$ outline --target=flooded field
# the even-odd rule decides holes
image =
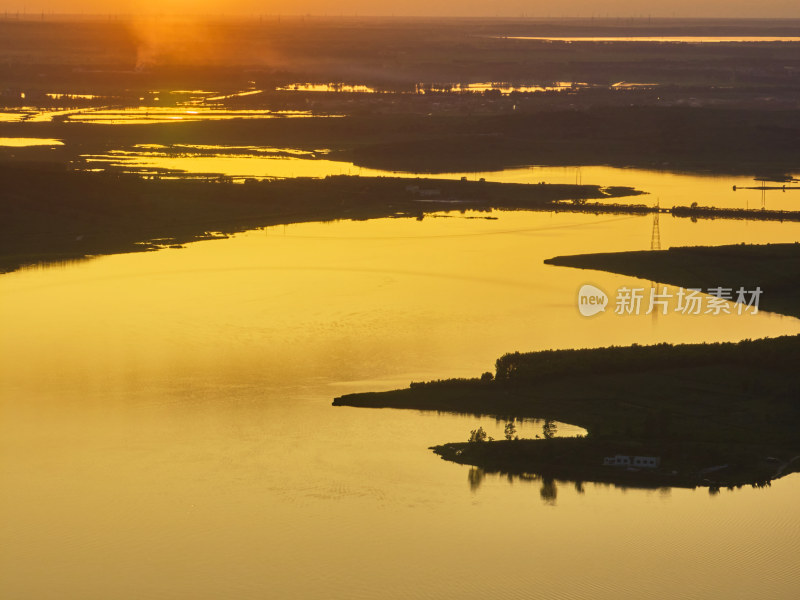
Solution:
[[[0,137],[0,147],[23,147],[46,146],[62,146],[63,142],[57,139],[35,138],[12,138]]]
[[[94,100],[99,99],[104,97],[99,95],[93,94],[88,94],[70,93],[53,92],[49,93],[45,93],[47,97],[53,100]]]
[[[526,93],[563,91],[589,87],[589,84],[584,83],[560,81],[548,85],[526,84],[517,84],[506,82],[487,82],[463,84],[458,83],[450,84],[445,86],[439,85],[428,86],[421,84],[417,87],[419,92],[429,91],[438,92],[472,92],[483,93],[491,91],[496,91],[508,96],[511,92]]]
[[[546,84],[542,83],[483,82],[469,83],[417,83],[413,89],[405,92],[394,90],[390,93],[413,93],[417,94],[434,93],[482,93],[494,91],[507,95],[513,92],[522,93],[551,92],[565,91],[591,87],[586,83],[560,81]],[[388,92],[372,86],[361,84],[331,83],[295,83],[276,88],[276,91],[291,91],[337,93],[382,94]]]
[[[360,167],[350,162],[332,159],[324,149],[311,153],[289,148],[222,146],[200,148],[183,145],[172,146],[141,144],[129,150],[117,150],[104,155],[87,155],[82,158],[89,169],[111,168],[144,174],[180,175],[225,175],[242,180],[246,178],[323,177],[334,175],[358,175],[366,177],[433,177],[437,178],[479,180],[507,183],[590,184],[605,186],[626,186],[644,191],[648,195],[614,199],[614,202],[653,205],[658,203],[663,207],[699,205],[726,208],[786,210],[800,210],[800,190],[797,183],[780,184],[758,181],[745,176],[698,174],[602,166],[557,167],[539,166],[482,172],[464,172],[428,174],[387,171]],[[766,190],[745,188],[759,188],[765,186],[773,189]]]
[[[371,94],[378,93],[380,91],[373,87],[361,84],[329,83],[296,83],[278,87],[277,86],[276,91],[322,92],[331,93],[331,92],[352,93],[367,93]]]
[[[60,597],[100,599],[113,589],[115,598],[219,598],[307,597],[460,598],[493,595],[498,583],[485,575],[513,568],[520,573],[503,585],[505,595],[525,596],[531,588],[561,598],[618,598],[622,592],[667,600],[691,588],[712,599],[761,594],[788,599],[799,583],[794,563],[799,549],[798,475],[779,480],[770,489],[746,489],[710,496],[706,490],[645,490],[490,476],[438,459],[427,447],[464,439],[479,425],[498,438],[505,423],[467,416],[331,407],[332,398],[344,393],[400,387],[413,380],[479,375],[506,351],[637,343],[711,341],[800,333],[800,320],[773,315],[602,315],[588,320],[577,312],[575,292],[586,281],[610,291],[623,285],[649,288],[650,281],[548,266],[541,261],[557,254],[649,248],[652,218],[507,212],[453,214],[423,219],[390,219],[281,226],[159,252],[113,256],[0,276],[0,306],[4,332],[0,340],[0,475],[6,491],[0,498],[0,580],[6,599],[46,597],[56,588]],[[798,224],[662,220],[663,244],[800,241]],[[521,436],[536,437],[542,424],[518,423]],[[581,578],[574,577],[574,563],[590,566]],[[581,433],[561,424],[563,434]],[[47,563],[48,577],[36,577]]]
[[[125,105],[120,98],[86,93],[64,92],[50,92],[43,95],[53,101],[54,107],[25,106],[0,110],[0,122],[47,123],[57,121],[74,123],[116,125],[135,124],[153,124],[177,122],[191,122],[211,120],[287,118],[307,117],[312,115],[311,111],[297,110],[273,110],[257,108],[245,109],[227,107],[226,102],[233,99],[262,94],[264,90],[248,90],[225,93],[201,90],[151,90],[138,97],[139,105]]]
[[[113,125],[165,123],[179,121],[188,122],[210,120],[250,119],[279,118],[295,118],[312,116],[310,111],[233,110],[215,109],[198,107],[194,109],[188,110],[181,107],[173,108],[138,107],[129,109],[116,109],[83,111],[67,116],[69,122]]]

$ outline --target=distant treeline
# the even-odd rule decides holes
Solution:
[[[785,221],[800,221],[800,211],[770,210],[757,210],[733,209],[709,207],[688,206],[677,206],[672,208],[672,215],[676,217],[702,218],[711,219],[718,218],[733,219],[756,220]]]
[[[787,370],[800,365],[800,339],[796,336],[785,336],[773,339],[747,340],[736,343],[693,344],[673,345],[666,343],[649,346],[634,344],[630,346],[583,349],[551,350],[526,353],[515,352],[503,355],[496,362],[496,382],[530,382],[574,376],[649,371],[665,369],[719,365],[761,367],[766,369]]]
[[[529,165],[627,165],[643,167],[699,170],[708,169],[723,173],[792,171],[800,165],[800,117],[796,111],[778,110],[773,111],[672,107],[594,107],[581,110],[546,111],[537,113],[465,117],[430,118],[422,125],[409,121],[401,135],[397,132],[375,143],[362,145],[352,152],[351,159],[360,166],[422,172],[439,172],[495,169]]]

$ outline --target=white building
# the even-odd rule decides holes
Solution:
[[[603,461],[604,466],[626,467],[645,468],[659,468],[661,460],[660,457],[642,456],[616,455],[612,457],[605,457]]]

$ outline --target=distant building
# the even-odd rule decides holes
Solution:
[[[603,461],[604,466],[626,467],[645,468],[659,468],[661,461],[660,457],[641,456],[616,455],[612,457],[605,457]]]
[[[436,188],[422,188],[418,185],[405,185],[405,191],[415,195],[422,198],[437,197],[441,196],[441,190]]]
[[[623,455],[617,455],[613,457],[605,457],[603,463],[604,466],[631,466],[631,457]]]
[[[661,460],[660,457],[644,456],[634,456],[633,459],[633,466],[640,468],[659,468]]]

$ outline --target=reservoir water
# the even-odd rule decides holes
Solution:
[[[504,352],[633,343],[717,341],[800,333],[800,320],[761,312],[756,315],[579,315],[576,305],[577,288],[588,282],[610,293],[621,286],[650,288],[650,281],[543,265],[543,259],[568,253],[649,249],[653,217],[512,212],[448,213],[424,218],[302,224],[261,230],[158,252],[119,255],[15,272],[0,277],[0,515],[0,588],[4,599],[317,598],[705,598],[795,598],[800,578],[796,562],[800,547],[800,477],[791,474],[765,489],[651,491],[559,482],[544,491],[542,482],[486,476],[437,458],[428,446],[465,439],[478,424],[498,436],[504,424],[487,417],[331,407],[331,399],[346,392],[399,388],[414,380],[480,375]],[[800,224],[732,221],[692,222],[661,216],[661,246],[800,241]],[[541,425],[523,422],[519,434],[533,438]],[[580,432],[561,425],[564,435]]]

